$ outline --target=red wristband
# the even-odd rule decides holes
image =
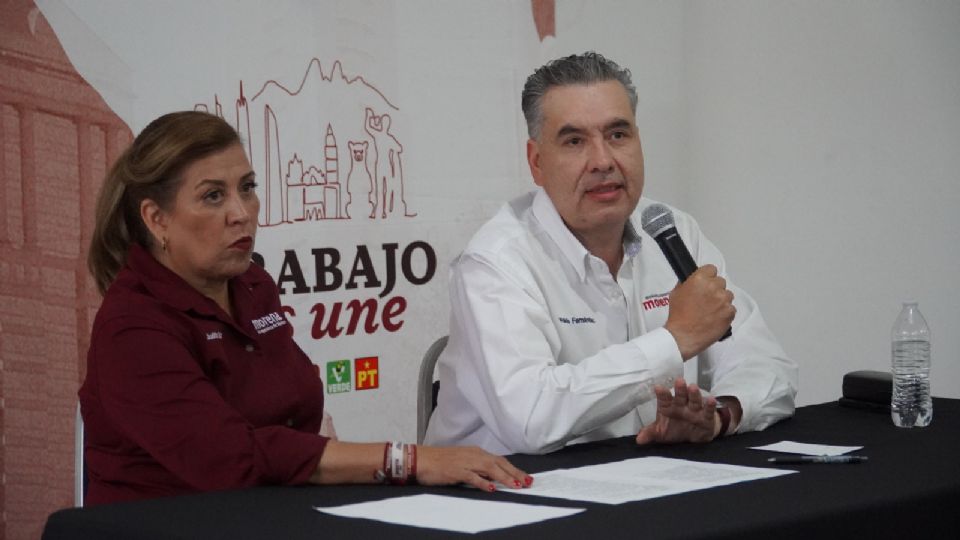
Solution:
[[[409,478],[411,482],[416,482],[417,466],[417,445],[412,443],[409,447],[409,455],[410,459],[409,468]]]
[[[391,443],[387,442],[384,446],[384,450],[382,467],[374,472],[374,480],[378,483],[385,483],[389,480],[390,476],[389,450],[390,450]]]
[[[730,425],[732,417],[730,410],[726,407],[719,406],[715,409],[720,418],[720,430],[717,436],[722,436],[726,435]]]
[[[408,474],[406,464],[406,456],[405,447],[408,446],[398,441],[394,441],[390,446],[390,454],[389,461],[391,465],[387,475],[389,482],[394,485],[402,485],[406,484]]]

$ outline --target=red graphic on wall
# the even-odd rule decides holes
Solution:
[[[100,298],[86,267],[86,251],[93,229],[96,195],[107,169],[133,138],[128,128],[75,69],[45,17],[31,0],[7,0],[0,2],[0,431],[3,435],[0,454],[0,539],[39,538],[49,513],[73,504],[75,414],[78,387],[86,372],[85,361],[91,326]]]
[[[374,184],[369,192],[372,212],[369,217],[376,218],[379,211],[380,217],[386,218],[388,214],[398,210],[395,206],[395,196],[399,187],[403,216],[409,217],[416,214],[409,214],[403,194],[403,177],[401,157],[402,146],[390,131],[392,121],[389,114],[375,115],[369,107],[365,109],[365,130],[373,141]]]
[[[355,389],[359,390],[377,389],[379,385],[378,356],[358,358],[354,362],[355,368]]]
[[[405,194],[406,181],[402,161],[403,146],[398,137],[394,119],[399,109],[377,88],[361,76],[347,77],[339,60],[325,73],[318,58],[312,58],[298,85],[293,89],[271,78],[263,83],[258,91],[248,98],[241,80],[233,118],[225,117],[219,96],[215,96],[212,112],[204,103],[196,105],[196,109],[209,111],[233,122],[247,144],[247,151],[259,181],[258,194],[261,199],[260,226],[275,226],[306,221],[408,218],[417,216],[409,208]]]
[[[531,0],[531,4],[533,16],[538,35],[541,42],[548,36],[556,36],[555,23],[555,0]]]

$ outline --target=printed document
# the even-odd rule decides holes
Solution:
[[[474,533],[532,523],[581,513],[584,508],[570,508],[491,501],[427,494],[421,494],[333,507],[313,507],[318,511],[338,516],[370,519],[390,523],[468,533]]]
[[[817,456],[831,456],[842,455],[852,451],[862,449],[864,446],[836,446],[805,443],[790,441],[781,441],[781,442],[750,448],[752,449]]]
[[[692,461],[660,457],[643,457],[616,462],[570,469],[561,469],[535,474],[533,486],[511,493],[611,504],[618,504],[698,490],[741,482],[771,478],[797,472],[791,470],[750,467]]]

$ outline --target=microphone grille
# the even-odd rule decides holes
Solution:
[[[641,223],[642,227],[650,236],[655,237],[667,228],[676,226],[672,211],[665,205],[658,203],[654,203],[645,208],[642,212],[641,217]]]

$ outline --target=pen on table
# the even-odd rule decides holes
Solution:
[[[837,464],[848,464],[861,463],[868,460],[867,456],[848,455],[824,456],[798,455],[800,456],[784,456],[768,458],[768,462],[779,464],[797,464],[814,463]]]

